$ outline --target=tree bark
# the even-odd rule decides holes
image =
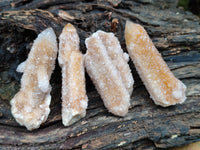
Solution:
[[[183,145],[189,143],[200,140],[200,51],[200,21],[198,17],[189,12],[185,12],[181,9],[177,9],[177,0],[138,0],[134,1],[128,0],[96,0],[98,1],[88,0],[79,1],[75,0],[13,0],[1,0],[0,5],[0,111],[0,147],[3,149],[12,148],[23,149],[147,149],[166,148]],[[84,54],[86,50],[83,40],[97,30],[103,30],[109,32],[114,32],[119,39],[123,49],[126,51],[124,36],[124,26],[126,20],[131,20],[144,26],[154,43],[177,78],[183,81],[187,87],[187,99],[184,104],[163,108],[154,104],[139,77],[132,62],[129,63],[135,80],[134,90],[131,99],[131,107],[127,116],[123,118],[115,116],[109,113],[104,106],[102,101],[87,75],[87,92],[89,99],[89,104],[86,117],[74,124],[68,127],[63,126],[61,120],[61,75],[59,66],[57,64],[51,80],[52,88],[51,96],[52,94],[51,113],[46,122],[38,129],[30,132],[18,124],[11,115],[9,102],[19,89],[21,75],[15,71],[18,64],[26,59],[33,41],[39,33],[47,27],[51,27],[55,30],[57,35],[59,35],[64,25],[69,22],[76,26],[81,40],[81,50]]]

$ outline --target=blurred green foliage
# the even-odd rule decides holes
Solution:
[[[185,11],[190,11],[194,14],[200,17],[200,0],[179,0],[178,7],[183,7]]]
[[[184,10],[188,10],[189,1],[191,0],[179,0],[178,6],[180,6],[184,8]]]

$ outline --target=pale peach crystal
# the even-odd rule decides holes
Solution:
[[[72,124],[82,118],[86,115],[86,111],[88,100],[87,96],[86,95],[85,83],[84,62],[83,55],[79,50],[79,38],[76,30],[73,25],[69,24],[67,24],[64,28],[59,38],[59,58],[58,56],[59,63],[62,69],[62,121],[65,126],[68,126]]]
[[[150,94],[151,98],[153,99],[156,104],[166,107],[167,106],[174,105],[178,103],[183,103],[186,99],[185,93],[186,87],[182,82],[175,77],[168,67],[166,63],[165,63],[157,49],[155,47],[148,35],[143,27],[138,24],[133,23],[129,21],[126,22],[125,33],[125,37],[127,49],[142,80],[147,89]]]
[[[41,124],[41,123],[45,122],[48,116],[50,111],[49,107],[51,99],[50,90],[51,92],[51,87],[49,83],[50,78],[55,65],[55,61],[57,54],[57,45],[56,36],[52,28],[48,28],[38,35],[37,39],[34,42],[30,52],[26,61],[22,63],[18,66],[17,71],[24,73],[21,80],[21,86],[20,90],[14,97],[11,101],[11,111],[13,115],[16,120],[20,125],[25,125],[28,130],[32,130],[38,128]]]
[[[129,55],[126,53],[124,53],[117,38],[115,37],[113,33],[106,33],[102,31],[98,31],[99,38],[100,38],[103,43],[103,44],[106,48],[108,54],[112,62],[116,67],[116,68],[120,74],[122,81],[126,88],[129,92],[130,96],[132,94],[134,81],[132,76],[131,71],[128,64],[127,63],[129,60]]]
[[[85,40],[87,49],[87,53],[85,55],[85,65],[86,69],[94,84],[101,96],[107,109],[112,113],[119,116],[124,116],[127,114],[130,103],[130,94],[132,93],[133,85],[133,78],[129,67],[127,63],[128,59],[127,58],[127,54],[123,53],[117,38],[111,33],[106,33],[102,31],[98,31]]]

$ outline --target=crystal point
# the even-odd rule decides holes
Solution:
[[[178,103],[182,103],[184,102],[186,98],[185,93],[186,87],[181,81],[176,78],[170,70],[160,54],[154,45],[144,28],[138,24],[133,23],[129,21],[126,22],[125,31],[125,37],[127,49],[130,56],[133,61],[136,68],[151,97],[154,101],[155,103],[164,107],[177,104]]]
[[[85,55],[85,63],[86,69],[96,88],[104,102],[106,108],[112,113],[119,116],[124,116],[127,114],[130,103],[130,95],[133,89],[133,83],[134,83],[130,68],[127,63],[127,58],[125,58],[122,50],[118,40],[112,33],[107,33],[102,31],[98,31],[94,33],[85,41],[87,49],[87,53]]]
[[[38,128],[41,124],[41,123],[45,122],[48,116],[50,111],[49,107],[51,99],[50,93],[51,87],[49,83],[50,77],[54,68],[55,64],[55,60],[57,55],[57,45],[56,36],[52,28],[48,28],[39,34],[34,42],[30,52],[26,61],[21,64],[20,65],[17,70],[24,73],[21,80],[21,86],[20,90],[14,97],[11,101],[11,111],[14,117],[19,124],[25,126],[28,130],[32,130]]]

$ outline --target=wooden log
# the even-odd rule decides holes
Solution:
[[[81,1],[73,0],[68,1],[54,0],[1,0],[0,5],[0,92],[0,147],[3,149],[12,148],[25,149],[125,149],[145,149],[166,148],[183,145],[189,143],[200,140],[200,52],[200,21],[198,17],[189,12],[185,12],[177,7],[177,1],[169,0],[163,1],[151,0],[139,0],[135,1],[115,0],[103,1],[105,0],[89,1],[85,0]],[[87,76],[87,89],[89,100],[89,104],[86,117],[73,125],[68,127],[63,126],[61,120],[61,96],[60,92],[61,84],[61,75],[59,66],[57,65],[51,80],[51,83],[53,88],[52,93],[51,113],[46,123],[42,124],[41,128],[30,132],[23,127],[19,126],[11,115],[9,102],[14,95],[19,90],[21,74],[15,71],[18,64],[25,60],[36,35],[49,26],[53,27],[57,35],[59,35],[64,25],[69,22],[75,25],[80,36],[81,44],[81,51],[84,53],[86,49],[84,43],[85,38],[94,32],[99,29],[109,32],[113,31],[119,39],[123,49],[126,51],[124,37],[124,26],[127,19],[131,20],[144,26],[147,30],[154,43],[177,78],[183,81],[187,87],[187,99],[184,104],[163,108],[154,104],[135,70],[134,65],[130,62],[131,69],[136,82],[131,100],[131,107],[127,116],[123,118],[112,115],[106,110],[100,97]]]

